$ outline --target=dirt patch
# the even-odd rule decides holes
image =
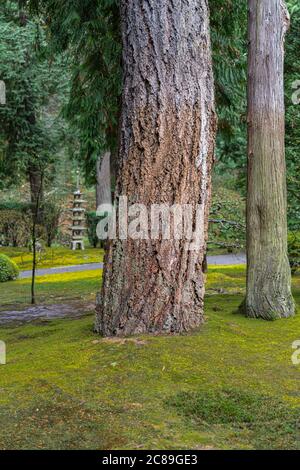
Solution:
[[[0,311],[0,326],[10,325],[10,326],[15,324],[17,326],[26,323],[42,320],[50,320],[64,318],[80,318],[89,313],[93,313],[96,306],[92,303],[73,302],[66,304],[61,304],[39,305],[27,307],[22,310],[16,310]]]
[[[115,344],[122,345],[128,343],[133,343],[137,345],[142,346],[147,344],[147,341],[137,338],[123,338],[111,337],[107,337],[100,340],[95,340],[94,339],[93,344],[97,344],[98,342],[102,342]]]

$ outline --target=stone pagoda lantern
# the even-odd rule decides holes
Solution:
[[[86,202],[82,198],[82,194],[79,187],[79,171],[77,171],[77,189],[74,193],[73,206],[71,210],[72,212],[72,225],[70,229],[72,233],[71,249],[74,250],[79,249],[84,251],[84,240],[83,240],[85,229],[86,231],[85,224],[85,209],[81,206]]]

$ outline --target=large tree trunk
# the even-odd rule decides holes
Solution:
[[[118,175],[116,189],[116,205],[121,195],[128,196],[128,204],[143,203],[149,208],[153,204],[194,204],[193,220],[196,224],[196,204],[199,204],[200,237],[198,250],[187,250],[188,241],[155,239],[141,240],[115,240],[109,242],[106,255],[103,285],[96,320],[96,330],[105,335],[125,335],[148,332],[153,333],[183,332],[199,326],[203,321],[204,277],[202,267],[206,244],[211,186],[211,170],[213,161],[216,123],[214,108],[214,90],[209,29],[209,17],[207,0],[169,1],[165,0],[131,1],[121,0],[124,76]]]
[[[110,159],[110,152],[105,152],[101,159],[100,157],[96,164],[96,176],[97,180],[96,187],[96,209],[103,204],[111,204],[112,200],[111,195],[111,182]]]
[[[248,80],[248,189],[247,212],[247,290],[245,306],[247,316],[269,320],[294,315],[294,304],[291,292],[291,275],[287,252],[287,215],[286,192],[284,80],[284,39],[289,23],[288,11],[282,0],[249,0],[249,49]]]

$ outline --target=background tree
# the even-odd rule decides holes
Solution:
[[[46,55],[47,45],[41,22],[30,19],[19,6],[19,2],[9,1],[0,6],[0,33],[1,37],[0,54],[0,60],[1,64],[0,77],[6,84],[6,104],[0,107],[0,174],[3,182],[14,184],[19,180],[19,185],[24,177],[29,181],[31,192],[31,202],[35,207],[38,194],[40,200],[39,207],[42,208],[43,194],[43,187],[41,190],[41,168],[45,169],[55,162],[56,152],[60,142],[60,125],[57,121],[57,110],[60,106],[53,98],[59,94],[60,86],[65,86],[62,74],[65,78],[63,63],[59,60],[49,62]]]
[[[215,182],[217,190],[225,186],[228,189],[238,191],[242,196],[246,196],[247,139],[246,110],[247,56],[247,0],[242,0],[238,2],[231,0],[210,0],[213,59],[216,87],[216,102],[218,118],[217,157],[215,168]],[[291,99],[293,91],[292,85],[300,77],[300,58],[299,54],[300,32],[300,6],[298,0],[286,0],[291,18],[291,25],[286,37],[285,72],[286,137],[287,186],[288,192],[288,224],[289,230],[296,232],[300,229],[300,206],[299,199],[300,185],[298,175],[300,171],[298,153],[299,146],[300,106],[296,106]]]
[[[97,170],[101,164],[102,157],[109,151],[114,158],[116,154],[117,132],[120,104],[121,82],[121,48],[118,0],[67,0],[58,4],[56,0],[50,0],[46,3],[38,0],[30,0],[31,11],[44,17],[49,35],[49,44],[53,54],[66,53],[71,67],[70,92],[67,103],[64,109],[64,115],[68,120],[77,134],[80,144],[80,150],[77,156],[79,163],[85,171],[86,180],[88,184],[97,184]],[[113,183],[116,163],[113,157],[111,164]]]
[[[291,292],[291,275],[287,252],[287,212],[286,189],[285,143],[284,69],[284,38],[289,25],[289,17],[285,4],[280,0],[265,0],[260,2],[249,0],[249,54],[248,83],[248,183],[247,206],[247,289],[245,305],[246,316],[270,320],[294,315],[294,304]]]

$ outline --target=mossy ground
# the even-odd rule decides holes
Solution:
[[[0,338],[7,344],[7,364],[0,367],[0,448],[37,448],[62,449],[83,448],[102,449],[121,448],[125,449],[254,448],[299,448],[299,427],[295,426],[300,398],[300,367],[292,364],[292,343],[300,337],[300,317],[268,323],[263,321],[246,319],[236,312],[243,297],[245,267],[213,267],[208,274],[208,293],[205,306],[207,321],[199,331],[184,336],[152,337],[143,336],[124,340],[102,339],[93,333],[93,317],[91,313],[78,320],[59,320],[12,328],[0,328]],[[240,396],[240,408],[247,401],[247,415],[258,428],[261,421],[257,405],[264,396],[270,397],[269,406],[278,407],[280,417],[276,421],[263,419],[264,431],[258,439],[244,423],[243,416],[235,411],[229,419],[224,419],[224,412],[232,407],[232,399],[223,401],[217,413],[213,404],[229,389],[232,397]],[[88,294],[92,284],[96,291],[100,282],[98,273],[80,273],[83,293]],[[294,290],[296,301],[300,304],[300,276],[294,278]],[[43,283],[45,289],[58,288],[61,282],[50,278]],[[69,291],[70,298],[76,279],[67,278],[65,282],[65,294]],[[7,292],[18,294],[20,281],[7,285]],[[189,408],[182,408],[180,402],[181,393],[186,393]],[[207,406],[209,414],[204,416],[200,406]]]
[[[36,277],[36,298],[38,303],[55,303],[73,299],[75,300],[79,299],[86,300],[94,299],[97,291],[100,285],[102,273],[95,270],[90,271],[78,272],[69,273],[55,274]],[[222,293],[239,293],[244,291],[245,283],[245,266],[215,266],[210,268],[208,277],[207,288],[207,294]],[[26,278],[0,284],[0,309],[7,309],[9,305],[20,306],[25,305],[30,303],[31,278]]]
[[[62,266],[66,266],[90,263],[98,263],[103,261],[103,250],[99,248],[87,248],[83,251],[79,250],[72,251],[68,248],[60,247],[54,247],[52,248],[45,248],[45,251],[38,255],[38,268],[49,268]],[[8,256],[13,259],[21,270],[30,270],[32,267],[32,253],[26,248],[1,247],[0,252]]]
[[[58,274],[53,274],[46,276],[36,276],[36,302],[40,304],[63,303],[72,300],[80,300],[87,301],[94,300],[101,282],[102,272],[96,270]],[[26,278],[0,284],[0,315],[2,310],[8,310],[10,306],[19,308],[30,304],[31,278]]]

